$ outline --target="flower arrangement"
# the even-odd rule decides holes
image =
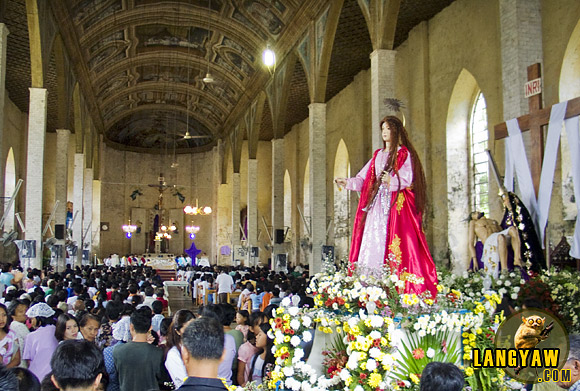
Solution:
[[[577,300],[580,284],[580,276],[578,272],[572,272],[567,270],[557,271],[554,268],[541,273],[538,278],[548,290],[541,292],[541,297],[546,299],[545,307],[558,315],[563,322],[570,333],[580,333],[580,301]],[[549,293],[550,301],[545,297],[546,293]],[[550,306],[550,302],[555,303]]]
[[[356,391],[401,390],[418,390],[421,372],[427,363],[434,361],[454,362],[464,371],[467,383],[471,389],[491,391],[517,388],[518,384],[512,383],[501,369],[489,368],[474,368],[471,361],[473,348],[483,349],[493,347],[496,330],[504,319],[502,314],[493,314],[505,296],[517,303],[532,290],[541,289],[541,297],[556,304],[555,308],[573,327],[579,327],[580,303],[570,299],[579,293],[580,277],[576,273],[547,271],[526,281],[519,272],[502,272],[497,280],[486,286],[485,276],[476,271],[458,277],[444,271],[439,273],[438,295],[435,300],[403,292],[406,276],[398,277],[386,270],[382,277],[351,274],[344,268],[320,273],[313,277],[309,289],[314,296],[315,308],[298,309],[288,297],[284,299],[271,320],[271,336],[274,340],[273,352],[277,363],[262,388],[286,390],[345,390]],[[315,333],[333,335],[333,341],[324,354],[324,372],[319,372],[305,362],[306,345],[312,342]]]

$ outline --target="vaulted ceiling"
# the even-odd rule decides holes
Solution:
[[[281,61],[292,50],[306,28],[329,0],[55,0],[50,5],[76,76],[91,107],[94,121],[108,143],[121,148],[153,150],[169,146],[185,152],[213,145],[217,139],[229,133],[224,124],[231,122],[266,84],[270,76],[261,62],[261,54],[267,45],[271,46]],[[357,0],[345,0],[337,31],[328,75],[327,100],[348,85],[357,73],[370,67],[369,55],[372,50],[368,30]],[[25,0],[1,0],[6,6],[6,22],[9,28],[7,88],[11,98],[22,111],[28,111],[26,86],[30,86],[30,74],[26,75],[27,57],[22,55],[27,41]],[[432,17],[453,0],[402,0],[395,37],[395,47],[402,43],[415,25]],[[309,100],[305,74],[301,66],[297,66],[293,76],[286,118],[286,130],[307,117]],[[271,121],[266,117],[262,124],[261,139],[272,138]],[[45,84],[49,90],[55,89],[54,64],[49,66]],[[56,129],[56,121],[49,108],[49,131]],[[202,81],[208,71],[214,78],[213,84]],[[17,67],[25,70],[18,75],[10,71]],[[187,131],[191,136],[190,140],[182,138]]]

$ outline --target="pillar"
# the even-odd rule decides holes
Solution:
[[[327,227],[326,210],[326,110],[326,104],[322,103],[313,103],[309,105],[309,148],[310,170],[310,207],[312,242],[312,257],[310,261],[310,275],[320,272],[322,264],[322,246],[326,244],[326,231]]]
[[[240,179],[240,173],[235,173],[234,171],[232,178],[232,244],[235,251],[236,247],[241,245],[240,234],[240,200],[241,196]],[[236,259],[237,253],[236,255],[234,251],[234,259]]]
[[[285,152],[284,139],[272,139],[272,209],[271,213],[272,217],[272,233],[274,240],[272,259],[272,265],[275,266],[276,255],[284,252],[284,248],[282,244],[276,244],[275,239],[276,229],[284,229],[284,184],[285,162]]]
[[[93,222],[92,226],[93,238],[93,244],[94,254],[100,254],[100,244],[101,204],[101,188],[102,184],[101,180],[93,180],[93,193],[92,220]],[[143,245],[142,251],[144,251],[144,247]]]
[[[247,244],[249,249],[258,246],[258,181],[257,177],[258,165],[258,159],[248,159],[248,165],[247,192],[248,190],[247,199],[248,204],[247,211],[247,233],[248,237]]]
[[[92,251],[92,232],[94,229],[92,220],[93,194],[93,168],[84,168],[83,202],[82,237],[83,244],[82,248],[89,251],[88,263],[90,264],[90,258]],[[82,257],[82,254],[78,255]]]
[[[383,143],[379,126],[379,122],[387,115],[395,113],[384,103],[386,98],[396,98],[395,91],[395,63],[396,51],[383,49],[373,50],[370,56],[371,62],[371,98],[372,120],[372,133],[371,138],[373,151],[383,147]]]
[[[527,113],[529,109],[528,100],[524,95],[524,85],[527,81],[527,67],[535,63],[541,63],[543,58],[542,39],[541,0],[500,0],[500,22],[502,69],[503,103],[504,120],[508,120]]]
[[[4,118],[5,90],[6,63],[7,38],[9,31],[6,25],[0,22],[0,151],[3,151],[3,147],[2,142],[3,138]],[[3,177],[5,172],[4,161],[6,159],[0,159],[0,168]],[[4,195],[4,182],[3,179],[0,183],[0,195]],[[3,204],[1,210],[4,211],[4,207]]]
[[[36,240],[36,257],[29,263],[21,266],[42,269],[42,261],[43,239],[42,234],[43,224],[42,217],[43,193],[44,155],[46,128],[47,112],[47,90],[43,88],[29,88],[30,92],[27,153],[26,180],[25,219],[25,240]]]
[[[71,131],[67,129],[57,129],[56,152],[56,171],[55,198],[58,202],[58,204],[55,215],[55,225],[61,225],[66,227],[67,199],[68,160],[68,150]],[[61,271],[65,269],[65,257],[61,257],[57,259],[57,270]],[[64,246],[64,240],[61,240],[60,244]],[[66,231],[63,239],[66,239]]]
[[[75,241],[78,247],[76,260],[74,266],[80,265],[82,253],[83,215],[83,198],[84,176],[84,153],[75,153],[74,162],[73,189],[73,219],[74,219],[72,228],[73,234],[73,241]]]
[[[68,168],[68,157],[69,141],[71,132],[67,129],[57,129],[56,164],[56,174],[55,199],[59,202],[55,216],[55,224],[59,224],[66,225],[66,216],[67,190]]]

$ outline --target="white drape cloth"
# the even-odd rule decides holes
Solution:
[[[570,256],[576,258],[580,258],[580,141],[579,116],[566,119],[565,123],[569,146],[572,166],[572,173],[574,188],[574,193],[577,212],[573,242],[571,245]]]
[[[547,139],[544,152],[544,157],[542,167],[538,197],[538,210],[539,230],[538,232],[543,249],[544,247],[545,228],[548,220],[553,184],[555,168],[558,155],[558,148],[567,105],[567,101],[552,105],[548,130]]]
[[[517,176],[519,188],[521,193],[521,200],[530,213],[533,222],[536,227],[536,231],[538,231],[537,202],[530,169],[520,128],[517,119],[506,120],[509,136],[506,141],[506,153],[509,160],[506,159],[506,174],[505,181],[509,181],[510,186],[505,186],[509,191],[513,191],[513,168],[515,165],[515,172]],[[511,171],[511,181],[508,177]]]

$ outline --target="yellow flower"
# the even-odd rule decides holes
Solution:
[[[482,334],[482,329],[481,328],[477,328],[476,331],[477,334]]]
[[[415,384],[419,384],[420,380],[416,374],[412,373],[411,372],[410,377],[411,381]]]
[[[437,287],[438,292],[442,292],[444,290],[444,286],[440,284],[438,284]]]
[[[477,347],[476,343],[475,342],[471,342],[470,345],[470,346],[474,348]]]
[[[349,384],[351,384],[353,380],[352,381],[352,377],[350,377],[346,379],[345,383],[347,387],[351,385]]]
[[[291,337],[289,335],[285,335],[287,336],[284,336],[284,342],[287,343],[290,341]]]
[[[288,314],[284,314],[282,318],[284,319],[282,320],[289,321],[290,319],[290,315]]]
[[[465,360],[471,360],[471,354],[469,353],[464,353],[463,358]]]
[[[364,362],[361,362],[359,366],[362,371],[365,371],[366,369],[366,361],[362,361]]]
[[[465,375],[468,376],[468,377],[473,375],[474,373],[474,369],[471,367],[469,367],[465,369]]]
[[[350,307],[349,303],[345,303],[344,305],[346,309],[349,309]]]
[[[281,314],[284,313],[284,308],[280,308],[282,307],[278,308],[277,307],[276,312],[277,314]]]
[[[341,333],[342,331],[343,330],[339,327],[336,328],[337,333]]]
[[[372,373],[370,376],[369,381],[369,385],[374,388],[378,387],[378,386],[382,380],[382,376],[378,373]]]
[[[462,335],[463,338],[468,338],[469,334],[468,332],[463,332]]]

